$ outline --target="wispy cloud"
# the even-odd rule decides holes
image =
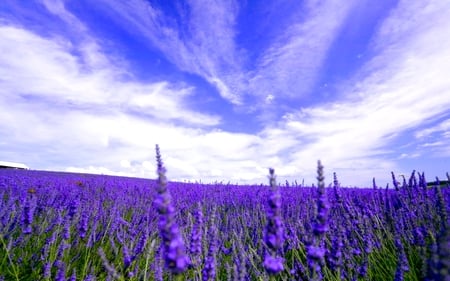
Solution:
[[[389,169],[397,169],[397,163],[389,156],[395,151],[394,147],[390,148],[394,140],[410,129],[418,128],[439,116],[447,114],[450,107],[450,82],[446,76],[450,65],[450,38],[449,34],[450,24],[443,10],[447,9],[444,4],[430,4],[425,7],[401,2],[382,25],[373,42],[378,52],[363,68],[356,76],[357,80],[345,95],[346,99],[339,102],[306,108],[301,111],[286,115],[284,120],[279,123],[280,128],[299,139],[307,141],[300,147],[293,145],[289,163],[301,173],[305,162],[310,162],[320,158],[330,166],[343,171],[345,177],[349,177],[349,173],[344,170],[370,172],[376,175]],[[422,130],[422,135],[436,131],[444,131],[447,123],[442,123],[435,128]]]
[[[137,0],[122,2],[103,0],[114,11],[112,15],[130,31],[143,36],[181,70],[196,74],[202,77],[217,89],[223,98],[237,105],[256,106],[261,101],[262,107],[267,96],[280,97],[300,97],[308,94],[316,81],[329,48],[349,14],[353,2],[329,1],[320,2],[308,1],[293,12],[292,21],[287,29],[270,43],[268,49],[260,50],[257,63],[250,65],[246,63],[245,50],[240,49],[236,41],[236,22],[240,7],[236,1],[191,1],[176,10],[176,17],[170,16],[156,6],[146,1]],[[258,96],[258,103],[245,104],[245,95]]]
[[[270,94],[281,97],[299,98],[311,93],[312,88],[317,79],[330,47],[349,14],[353,5],[353,1],[336,1],[305,1],[304,8],[296,12],[297,16],[294,19],[289,28],[274,40],[270,48],[264,51],[255,70],[250,79],[250,89],[252,93],[265,97]]]
[[[22,103],[33,99],[37,102],[44,101],[46,106],[57,105],[61,108],[72,110],[78,109],[101,108],[108,112],[132,111],[136,109],[155,120],[174,120],[201,125],[216,125],[220,121],[219,117],[198,113],[187,109],[183,100],[192,93],[193,88],[182,87],[164,82],[149,84],[135,82],[123,76],[123,71],[119,68],[100,52],[97,47],[82,49],[85,55],[96,59],[86,62],[80,62],[77,56],[71,53],[73,46],[69,43],[46,39],[22,29],[11,26],[1,26],[0,59],[0,74],[4,78],[0,81],[4,99],[8,98],[16,103]]]
[[[176,11],[178,17],[172,17],[156,6],[146,1],[138,0],[123,2],[104,0],[103,4],[112,10],[104,11],[112,14],[129,32],[142,36],[163,53],[168,60],[184,71],[199,75],[217,88],[222,97],[236,104],[241,102],[238,92],[225,82],[227,77],[239,71],[239,57],[234,41],[235,32],[234,28],[235,20],[238,10],[238,5],[233,1],[188,1],[187,5],[179,5]]]
[[[322,4],[311,1],[305,3],[301,12],[306,11],[304,15],[297,11],[299,17],[294,17],[290,27],[273,41],[270,48],[262,52],[255,69],[249,69],[245,63],[245,54],[235,43],[235,23],[239,10],[239,4],[233,1],[218,1],[214,2],[190,1],[183,5],[176,6],[176,17],[170,16],[156,6],[146,1],[137,0],[122,2],[104,0],[102,4],[94,5],[114,18],[130,32],[145,38],[181,70],[199,75],[216,88],[222,97],[237,105],[245,105],[251,108],[272,108],[280,97],[299,97],[307,94],[314,85],[330,46],[352,7],[351,2],[326,1]],[[45,3],[48,8],[67,22],[75,22],[77,26],[83,26],[67,12],[60,2],[47,0]],[[256,96],[257,100],[248,100],[251,104],[244,104],[245,95]]]
[[[195,133],[198,127],[216,125],[220,121],[219,117],[191,111],[183,102],[193,89],[169,84],[165,82],[146,84],[123,79],[120,71],[116,71],[114,64],[108,64],[103,68],[95,66],[95,71],[84,71],[91,68],[89,64],[82,64],[72,52],[72,46],[58,39],[52,40],[13,26],[0,26],[0,100],[2,125],[0,129],[3,141],[2,147],[13,147],[22,152],[2,156],[28,162],[32,168],[37,162],[42,167],[57,169],[66,166],[92,166],[104,171],[113,169],[125,155],[142,163],[149,160],[149,149],[156,143],[172,143],[176,141],[189,142],[189,137]],[[105,61],[109,61],[102,53],[94,52],[89,57],[98,57]],[[175,121],[193,129],[187,129],[169,125]],[[101,169],[98,165],[112,168]],[[99,48],[87,49],[93,51]],[[144,165],[142,169],[149,168]],[[135,171],[137,175],[143,174]]]
[[[450,131],[450,119],[446,119],[438,124],[429,128],[425,128],[421,130],[416,132],[415,136],[419,139],[425,138],[435,133],[442,134],[444,138],[446,137],[450,137],[449,135]]]
[[[420,128],[416,131],[415,136],[419,144],[419,149],[425,150],[426,154],[436,157],[450,157],[450,119],[447,119],[433,126],[426,128]]]

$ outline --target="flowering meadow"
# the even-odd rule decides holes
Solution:
[[[450,192],[448,186],[427,186],[424,174],[414,172],[400,184],[393,173],[392,188],[378,187],[375,182],[373,188],[342,188],[334,174],[334,184],[325,187],[325,170],[319,161],[317,169],[317,186],[306,187],[295,184],[277,185],[275,169],[268,170],[268,185],[242,186],[221,183],[207,184],[167,182],[163,160],[157,148],[157,180],[152,180],[109,176],[6,169],[0,171],[0,280],[439,280],[450,280],[450,249],[449,212]]]

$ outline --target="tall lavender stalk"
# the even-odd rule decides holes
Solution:
[[[270,168],[269,170],[270,176],[269,175],[271,189],[272,193],[269,199],[269,209],[267,212],[267,224],[265,232],[265,242],[269,248],[269,252],[265,254],[263,265],[267,272],[272,275],[277,274],[284,269],[284,264],[283,266],[284,259],[278,255],[284,243],[284,231],[281,216],[281,197],[279,191],[277,187],[274,173],[274,169]]]
[[[192,262],[194,266],[198,266],[200,263],[201,254],[202,250],[202,236],[203,218],[202,205],[198,204],[197,208],[194,214],[194,218],[195,220],[194,222],[191,236],[190,251]]]
[[[320,161],[318,161],[317,177],[318,183],[318,189],[317,212],[316,218],[313,224],[313,233],[314,235],[312,243],[307,247],[307,257],[308,263],[311,273],[311,280],[322,280],[321,268],[324,263],[324,258],[326,249],[324,243],[324,237],[329,228],[328,219],[328,214],[329,206],[325,191],[325,187],[323,171],[323,167]]]
[[[172,199],[167,187],[166,169],[164,168],[160,153],[159,146],[156,144],[157,171],[158,175],[158,186],[157,193],[154,204],[159,214],[159,229],[163,244],[165,263],[166,267],[174,274],[181,274],[187,269],[190,264],[190,258],[186,255],[185,250],[184,242],[175,219],[175,209],[172,204]]]
[[[23,234],[27,234],[27,235],[32,233],[32,224],[37,203],[37,199],[35,193],[35,191],[29,191],[27,196],[25,200],[25,203],[23,208],[22,221],[22,230]]]
[[[440,223],[440,229],[435,242],[434,240],[431,249],[431,255],[428,260],[428,266],[427,275],[425,280],[429,280],[448,281],[450,280],[450,219],[448,216],[446,207],[448,204],[443,197],[442,192],[440,188],[440,182],[438,178],[436,178],[435,192],[437,197],[437,214],[439,215]]]
[[[217,242],[217,238],[216,215],[216,210],[214,206],[212,212],[209,229],[208,230],[208,236],[210,243],[207,256],[205,257],[204,266],[202,273],[202,280],[205,281],[215,280],[217,272],[216,268],[217,266],[217,260],[216,256],[218,240]]]

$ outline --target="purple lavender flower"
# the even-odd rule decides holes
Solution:
[[[56,281],[64,281],[66,280],[65,275],[66,266],[64,262],[60,260],[58,260],[55,262],[55,266],[57,267],[56,277]]]
[[[424,191],[427,187],[427,183],[426,181],[424,172],[423,171],[421,175],[419,172],[419,187],[423,187],[422,188]],[[450,182],[450,179],[449,180]]]
[[[237,239],[237,235],[235,235],[234,240],[235,238],[235,242],[233,245],[233,250],[235,254],[234,258],[233,259],[233,263],[234,275],[236,276],[237,280],[246,280],[247,272],[246,263],[247,265],[247,257],[245,256],[243,247],[239,240]]]
[[[131,265],[132,261],[132,257],[130,255],[129,250],[125,243],[122,246],[123,258],[124,268],[126,269]]]
[[[28,195],[25,202],[23,210],[22,219],[22,224],[23,234],[31,234],[32,232],[32,221],[33,223],[34,212],[36,207],[36,203],[37,199],[36,198],[35,193],[28,193]]]
[[[325,191],[325,187],[323,171],[323,167],[320,161],[318,161],[317,177],[318,183],[318,189],[317,212],[315,221],[313,224],[313,233],[314,235],[313,240],[307,247],[307,257],[308,263],[311,273],[311,279],[318,280],[322,279],[321,271],[321,267],[324,263],[324,258],[326,250],[324,247],[324,241],[323,241],[325,233],[329,230],[328,219],[328,214],[329,206],[326,195]]]
[[[430,256],[428,260],[427,276],[426,276],[425,280],[429,281],[433,280],[446,281],[450,280],[450,221],[447,221],[446,225],[443,227],[437,237],[437,240],[433,241],[431,246],[430,252]]]
[[[186,255],[184,243],[175,220],[175,210],[171,202],[171,197],[169,192],[167,189],[167,179],[165,173],[166,171],[163,165],[158,144],[156,146],[156,150],[158,181],[158,193],[154,201],[154,204],[157,210],[160,215],[159,226],[160,233],[164,247],[165,261],[166,266],[173,274],[179,274],[185,271],[190,264],[190,258]]]
[[[210,242],[207,256],[206,256],[202,273],[202,280],[204,281],[215,280],[216,276],[216,262],[217,243],[218,245],[217,236],[217,228],[215,224],[216,209],[213,209],[211,214],[210,225],[208,231],[208,237]]]
[[[399,189],[399,183],[396,179],[394,172],[391,172],[393,183],[394,186],[396,191],[400,190]]]
[[[192,258],[193,265],[198,265],[200,262],[200,257],[202,249],[202,230],[201,232],[203,225],[203,216],[202,209],[200,204],[198,204],[196,212],[194,213],[194,217],[195,221],[193,227],[191,237],[190,249],[190,253]]]
[[[78,228],[79,234],[80,237],[83,238],[85,237],[88,229],[88,225],[89,219],[87,211],[84,211],[81,216]]]
[[[445,228],[449,227],[448,224],[447,204],[446,203],[441,190],[440,186],[440,182],[438,177],[436,177],[435,193],[437,198],[437,214],[439,215],[440,223],[440,227],[439,231],[443,231]]]
[[[70,204],[68,214],[70,220],[72,220],[77,213],[79,208],[79,205],[80,203],[78,199],[74,199]]]
[[[343,250],[342,234],[338,234],[333,236],[332,239],[332,245],[330,253],[327,257],[328,264],[331,270],[338,272],[340,268],[341,268],[343,264],[342,259],[342,248]]]
[[[51,275],[52,263],[50,262],[46,262],[43,267],[43,275],[44,279],[50,279]]]
[[[265,231],[265,242],[269,249],[269,253],[266,253],[263,264],[264,267],[269,274],[276,274],[282,271],[284,268],[283,264],[284,260],[282,257],[277,256],[284,243],[284,232],[283,225],[281,217],[281,197],[279,191],[277,187],[274,173],[274,169],[270,168],[269,170],[270,176],[269,176],[271,191],[272,193],[269,198],[269,209],[267,212],[267,225]]]
[[[68,240],[70,239],[71,233],[70,234],[71,221],[68,219],[66,219],[64,224],[63,233],[63,239]]]
[[[319,160],[318,165],[318,191],[317,214],[316,221],[313,225],[313,231],[316,236],[320,238],[329,230],[328,217],[329,204],[326,196],[325,189],[323,171],[323,167]]]
[[[147,243],[148,236],[148,232],[149,231],[145,230],[140,237],[140,238],[134,250],[134,252],[132,260],[136,259],[136,257],[140,255],[144,250],[145,247]]]
[[[404,250],[403,244],[401,241],[400,237],[398,237],[398,234],[396,234],[395,243],[396,248],[398,253],[397,264],[396,273],[395,271],[394,281],[400,281],[404,279],[404,273],[408,271],[409,271],[409,267],[408,262],[405,251]]]
[[[274,257],[270,255],[267,254],[264,259],[263,266],[264,264],[264,267],[269,274],[276,274],[284,270],[284,264],[283,266],[284,259],[281,257]]]
[[[159,281],[163,281],[163,275],[161,257],[161,253],[162,251],[161,246],[157,251],[155,255],[155,259],[152,266],[153,266],[154,276],[154,280]]]

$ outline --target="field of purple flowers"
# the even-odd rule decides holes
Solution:
[[[394,187],[388,188],[374,187],[370,189],[341,188],[335,176],[334,185],[325,188],[323,166],[318,165],[318,185],[314,187],[277,185],[274,170],[270,168],[268,185],[242,186],[223,184],[168,183],[162,159],[157,148],[158,177],[157,181],[142,179],[106,176],[19,170],[0,170],[0,280],[264,280],[449,280],[450,273],[449,188],[437,186],[427,187],[424,175],[414,173],[399,185],[393,174]]]

